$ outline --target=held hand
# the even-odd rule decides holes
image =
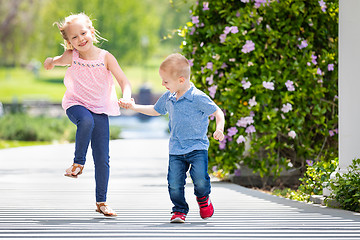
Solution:
[[[221,141],[225,138],[224,137],[223,131],[219,130],[216,130],[213,134],[214,139],[217,140]]]
[[[46,70],[50,70],[54,68],[53,59],[54,58],[47,58],[44,63],[44,67]]]
[[[120,107],[127,109],[131,108],[130,109],[134,107],[135,103],[133,98],[129,99],[126,99],[122,98],[120,99],[119,99],[118,103]]]

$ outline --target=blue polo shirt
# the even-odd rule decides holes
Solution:
[[[160,114],[164,115],[169,112],[169,127],[170,133],[169,150],[169,154],[174,155],[179,155],[188,153],[194,150],[208,150],[209,144],[209,140],[207,136],[209,121],[209,116],[217,110],[216,104],[203,92],[199,90],[191,83],[190,89],[182,96],[177,101],[174,92],[172,95],[170,91],[165,92],[159,99],[154,106],[154,109]]]

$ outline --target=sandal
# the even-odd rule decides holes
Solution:
[[[76,163],[74,163],[70,168],[66,169],[66,173],[63,175],[68,177],[77,178],[79,174],[80,175],[81,175],[83,170],[84,166]]]
[[[108,217],[113,217],[117,216],[116,212],[111,209],[105,202],[98,202],[100,203],[96,203],[97,208],[96,211],[97,212],[98,212]]]

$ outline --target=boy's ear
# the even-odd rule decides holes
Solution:
[[[179,80],[181,84],[185,82],[185,78],[183,77],[179,77]]]

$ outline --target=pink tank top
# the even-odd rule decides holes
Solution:
[[[101,50],[98,60],[84,60],[79,57],[79,53],[75,48],[73,51],[72,64],[67,70],[64,79],[64,83],[66,90],[62,102],[63,109],[65,110],[74,105],[80,105],[97,114],[102,114],[102,113],[113,116],[120,114],[120,109],[117,102],[117,97],[113,77],[110,71],[105,66],[104,61],[107,51]]]

